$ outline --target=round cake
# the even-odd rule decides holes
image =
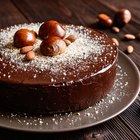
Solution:
[[[38,33],[39,28],[41,24],[39,23],[33,23],[29,24],[25,24],[12,26],[8,28],[1,30],[0,35],[0,103],[1,109],[9,110],[11,111],[31,113],[35,114],[39,113],[43,114],[63,112],[71,112],[81,110],[93,105],[100,100],[105,97],[112,87],[115,79],[116,71],[116,64],[118,55],[118,51],[116,45],[102,32],[91,29],[81,26],[68,25],[64,25],[66,32],[66,36],[73,34],[77,36],[76,41],[72,43],[67,47],[65,52],[59,55],[52,57],[42,55],[39,48],[41,41],[38,37],[38,39],[34,46],[34,50],[36,55],[35,59],[31,61],[25,61],[25,55],[21,54],[19,48],[15,48],[13,44],[13,37],[16,31],[23,28],[33,30]]]

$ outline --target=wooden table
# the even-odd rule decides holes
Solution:
[[[135,62],[140,70],[140,41],[136,40],[134,41],[130,41],[126,42],[122,41],[122,36],[127,33],[137,34],[140,33],[140,0],[118,0],[114,1],[106,0],[107,1],[101,0],[19,0],[0,0],[0,28],[4,28],[15,24],[24,23],[37,22],[41,22],[52,19],[57,20],[62,23],[71,24],[81,25],[89,27],[93,27],[97,28],[95,24],[97,14],[101,13],[105,13],[109,14],[112,18],[117,10],[121,8],[128,8],[132,13],[132,19],[130,23],[123,28],[119,34],[112,33],[110,29],[104,30],[106,33],[112,37],[116,37],[120,42],[119,49],[123,51],[127,48],[127,45],[134,45],[134,52],[128,56]],[[106,122],[96,126],[85,129],[73,132],[50,134],[42,134],[19,132],[0,128],[0,139],[7,140],[11,139],[20,140],[24,139],[28,140],[29,139],[38,139],[42,140],[44,139],[49,140],[53,139],[62,140],[60,139],[69,140],[83,140],[104,139],[111,140],[116,139],[121,140],[135,140],[140,139],[140,100],[136,99],[134,103],[125,111],[118,116]]]

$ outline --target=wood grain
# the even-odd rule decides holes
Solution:
[[[139,122],[140,118],[140,114],[139,116],[140,112],[140,104],[138,100],[136,100],[136,102],[131,105],[131,109],[128,110],[124,112],[119,116],[122,120],[128,127],[129,128],[131,128],[134,132],[136,136],[140,137],[140,120]]]
[[[5,27],[13,25],[22,23],[27,22],[26,18],[21,14],[9,0],[3,0],[1,1],[0,2],[0,28],[5,28]]]
[[[128,55],[137,65],[140,70],[140,41],[136,40],[132,41],[123,41],[123,35],[127,33],[131,33],[136,34],[140,32],[140,13],[139,15],[140,7],[140,1],[138,0],[123,0],[112,1],[108,0],[104,1],[105,0],[69,0],[71,1],[65,0],[41,0],[43,1],[35,0],[20,0],[22,1],[16,0],[0,0],[0,28],[4,28],[12,25],[27,22],[25,23],[34,22],[41,22],[52,19],[57,20],[62,23],[71,24],[81,25],[93,28],[100,29],[96,23],[96,18],[97,14],[101,13],[105,13],[111,16],[112,20],[119,8],[127,8],[131,10],[133,18],[131,22],[123,28],[122,28],[120,33],[116,34],[112,33],[111,29],[101,29],[105,32],[111,37],[114,37],[118,39],[120,43],[119,49],[123,51],[126,49],[127,45],[133,45],[135,49],[133,54]],[[102,124],[96,126],[81,130],[72,132],[64,133],[58,133],[46,134],[18,132],[12,130],[8,130],[0,128],[0,139],[9,140],[13,139],[16,140],[32,139],[37,140],[35,139],[47,140],[45,139],[54,140],[91,140],[100,139],[111,140],[115,139],[124,140],[136,140],[140,139],[140,100],[136,100],[134,104],[121,114],[113,119]]]

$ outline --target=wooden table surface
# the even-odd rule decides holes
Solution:
[[[119,34],[112,33],[110,29],[103,30],[111,37],[116,37],[120,42],[119,49],[123,51],[126,49],[127,45],[134,45],[134,52],[128,55],[135,63],[140,70],[140,41],[136,40],[132,41],[122,41],[123,34],[129,33],[136,34],[140,33],[140,0],[113,0],[115,1],[107,0],[19,0],[0,0],[0,28],[4,28],[13,25],[23,23],[38,22],[42,22],[48,20],[53,19],[63,23],[70,24],[81,25],[94,28],[97,28],[95,23],[97,14],[102,13],[109,14],[112,18],[118,9],[123,8],[128,8],[132,13],[132,19],[130,23],[123,28]],[[13,139],[16,140],[29,139],[52,140],[50,139],[57,140],[85,140],[104,139],[111,140],[115,139],[122,140],[136,140],[140,139],[140,100],[136,99],[134,103],[126,110],[118,116],[102,124],[85,129],[72,132],[63,133],[47,134],[42,134],[19,132],[0,128],[0,139],[5,140]]]

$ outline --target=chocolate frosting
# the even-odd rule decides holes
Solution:
[[[24,67],[19,67],[18,61],[11,61],[11,57],[9,57],[3,53],[3,50],[5,46],[0,47],[0,64],[1,68],[0,73],[0,105],[4,108],[13,109],[11,110],[33,113],[47,113],[54,112],[52,113],[61,112],[74,111],[83,109],[88,107],[94,104],[106,95],[113,85],[116,73],[116,67],[117,57],[118,53],[117,48],[112,42],[110,38],[106,35],[100,31],[98,31],[79,26],[67,25],[66,24],[65,28],[71,28],[77,32],[87,33],[87,39],[98,41],[97,44],[101,46],[99,53],[92,51],[84,58],[84,53],[82,59],[77,57],[75,60],[72,60],[67,58],[63,64],[63,58],[58,64],[58,68],[56,72],[55,69],[56,64],[53,65],[54,61],[51,66],[52,70],[48,68],[43,68],[43,70],[35,65],[34,66],[34,62],[26,62],[23,57],[19,62]],[[39,57],[43,57],[38,50],[36,52]],[[57,60],[58,59],[65,56],[65,53],[64,56],[58,56]],[[15,50],[14,46],[12,49]],[[16,55],[21,55],[20,53]],[[26,64],[28,65],[26,68]]]

